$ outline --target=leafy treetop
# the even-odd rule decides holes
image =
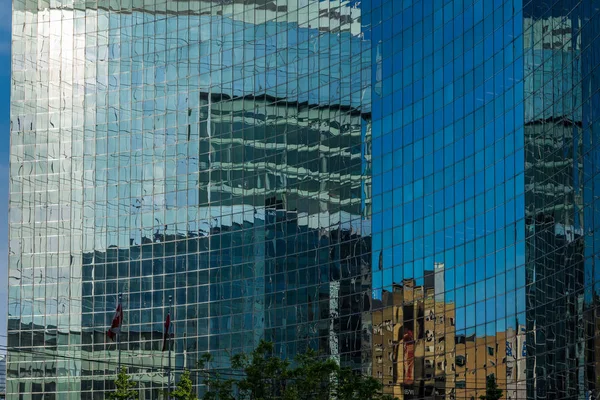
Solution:
[[[494,374],[492,374],[487,377],[486,382],[486,394],[480,396],[480,400],[498,400],[503,397],[502,390],[498,386]]]
[[[231,357],[231,371],[227,377],[222,376],[218,371],[208,368],[212,358],[209,354],[205,354],[198,363],[206,390],[202,400],[327,400],[331,399],[344,400],[394,400],[391,396],[383,394],[383,385],[373,377],[360,375],[349,369],[340,367],[334,360],[321,358],[312,350],[296,356],[294,366],[289,361],[273,355],[274,347],[272,343],[261,341],[251,354],[238,354]]]
[[[193,384],[190,378],[190,372],[187,370],[185,370],[180,378],[174,391],[171,391],[170,398],[176,400],[199,400],[193,390]]]
[[[138,392],[136,388],[136,383],[132,381],[131,377],[128,375],[125,367],[122,367],[119,372],[115,381],[116,388],[114,392],[109,393],[109,400],[138,400]]]

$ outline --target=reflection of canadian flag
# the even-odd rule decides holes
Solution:
[[[406,384],[412,384],[414,381],[413,370],[414,372],[414,338],[413,333],[410,329],[403,335],[404,363],[404,379]]]
[[[167,340],[169,336],[169,332],[171,323],[170,312],[167,315],[164,325],[163,344],[162,349],[163,353],[167,348]],[[170,343],[169,346],[170,348]]]
[[[123,319],[122,307],[120,303],[119,303],[115,312],[112,323],[110,328],[107,332],[107,336],[112,340],[114,341],[117,336],[120,332],[120,330]]]

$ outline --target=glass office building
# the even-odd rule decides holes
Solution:
[[[600,394],[597,370],[600,360],[598,297],[600,270],[595,268],[600,242],[595,226],[600,226],[600,152],[597,130],[600,93],[600,2],[593,0],[178,0],[14,0],[12,66],[7,399],[103,399],[112,388],[119,356],[146,399],[161,399],[170,373],[176,377],[207,351],[215,356],[215,367],[227,368],[228,354],[250,350],[263,338],[274,342],[277,355],[290,358],[310,346],[359,372],[377,377],[398,399],[479,399],[492,375],[506,399],[596,399]],[[120,344],[105,337],[121,292],[124,317]],[[161,352],[164,319],[171,306],[173,351]],[[192,373],[199,394],[203,387]]]
[[[387,352],[385,335],[380,333],[382,359],[392,357],[394,364],[378,373],[400,398],[445,398],[478,399],[485,391],[486,377],[493,374],[506,399],[588,399],[597,397],[596,254],[598,142],[594,135],[597,122],[599,43],[596,33],[600,19],[600,4],[595,1],[434,1],[390,2],[373,0],[363,4],[362,25],[370,28],[364,37],[372,43],[373,86],[372,95],[372,260],[383,259],[381,270],[373,271],[373,296],[383,296],[382,316],[376,318],[399,329],[391,339],[403,343],[403,331],[413,330],[415,349]],[[443,275],[443,296],[436,285],[427,287],[427,274]],[[440,314],[452,323],[439,323]]]

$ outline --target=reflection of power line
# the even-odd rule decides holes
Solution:
[[[171,370],[182,372],[187,370],[197,378],[201,374],[213,374],[212,379],[219,378],[223,379],[240,378],[247,376],[240,370],[235,370],[225,367],[203,369],[197,368],[187,368],[174,366]],[[52,355],[50,356],[65,359],[79,361],[108,364],[117,364],[118,361],[91,359],[81,357],[62,355]],[[121,362],[121,365],[141,369],[150,369],[159,372],[165,368],[162,366],[152,366]],[[481,385],[473,386],[465,386],[458,389],[467,390],[485,390],[485,379],[481,379]],[[30,354],[35,355],[39,353],[22,349],[13,349],[10,353],[15,353]],[[526,379],[518,379],[506,384],[514,385],[520,383],[525,383]],[[400,382],[398,384],[392,385],[386,385],[387,387],[398,386],[404,386],[404,383]],[[47,359],[33,360],[30,362],[39,362],[50,361]],[[523,390],[518,388],[511,388],[503,390]],[[454,374],[445,374],[440,376],[454,376]],[[44,356],[49,354],[42,353]],[[215,360],[210,362],[214,364]],[[136,374],[135,371],[130,373]],[[289,379],[294,381],[294,378]]]
[[[29,349],[11,349],[9,354],[24,354],[36,356],[47,356],[45,358],[29,360],[30,363],[54,361],[53,359],[57,358],[67,360],[113,365],[117,365],[117,360],[97,359],[91,359],[82,357],[56,354],[49,354],[45,352],[34,351]],[[209,373],[233,376],[243,376],[243,374],[237,373],[226,367],[212,368],[208,370],[204,369],[179,367],[175,366],[170,369],[182,372],[186,370],[198,373]],[[121,362],[121,366],[126,366],[140,369],[163,370],[164,366],[151,366],[139,364]]]

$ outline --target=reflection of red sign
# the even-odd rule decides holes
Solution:
[[[404,362],[404,379],[406,384],[412,384],[414,380],[413,372],[414,370],[414,338],[412,330],[408,330],[403,336]]]

